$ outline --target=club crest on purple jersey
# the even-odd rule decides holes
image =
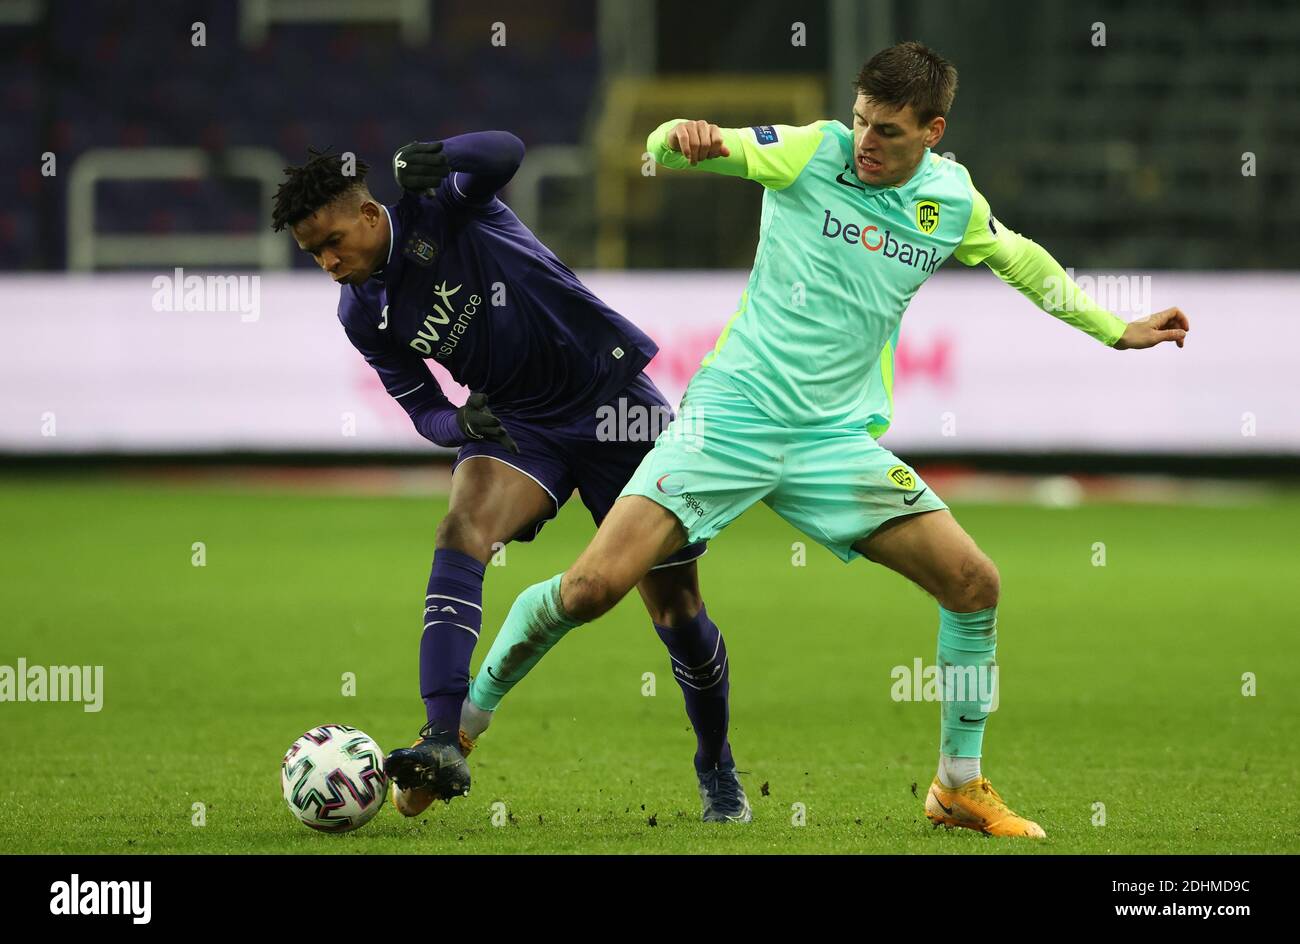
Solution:
[[[417,232],[411,236],[407,241],[402,254],[407,258],[422,266],[431,266],[438,255],[438,245]]]

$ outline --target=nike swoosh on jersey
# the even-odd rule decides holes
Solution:
[[[835,179],[837,183],[860,190],[865,191],[865,188],[859,184],[852,183],[844,178],[844,172],[841,172]],[[845,171],[851,169],[849,165],[845,163]]]

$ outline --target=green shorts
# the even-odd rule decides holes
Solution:
[[[620,494],[648,497],[674,513],[686,528],[688,543],[710,539],[760,499],[793,526],[846,561],[860,555],[850,547],[890,519],[948,507],[911,468],[874,440],[864,428],[792,428],[779,424],[764,413],[720,371],[702,367],[689,384],[676,418],[660,435]]]

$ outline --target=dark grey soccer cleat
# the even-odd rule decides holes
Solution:
[[[752,810],[738,778],[734,765],[697,774],[703,810],[702,822],[725,822],[748,823],[752,820]]]
[[[433,798],[446,800],[469,793],[471,777],[462,749],[458,732],[446,731],[430,722],[421,729],[420,738],[413,747],[393,750],[385,760],[385,773],[404,791],[422,790],[431,792]]]

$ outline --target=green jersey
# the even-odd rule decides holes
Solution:
[[[918,289],[951,255],[971,266],[997,257],[999,275],[1040,303],[1045,274],[1065,273],[1037,246],[1000,226],[963,166],[926,150],[911,178],[900,187],[875,187],[855,176],[852,131],[838,121],[825,120],[801,127],[778,125],[721,131],[731,156],[700,162],[697,168],[749,178],[765,186],[756,258],[739,305],[703,364],[724,373],[770,417],[789,426],[864,427],[879,437],[892,418],[893,355],[904,310]],[[1124,322],[1072,292],[1068,312],[1052,312],[1111,345],[1122,334]],[[681,119],[662,124],[648,139],[649,152],[665,167],[688,167],[685,157],[667,148],[667,134]]]

